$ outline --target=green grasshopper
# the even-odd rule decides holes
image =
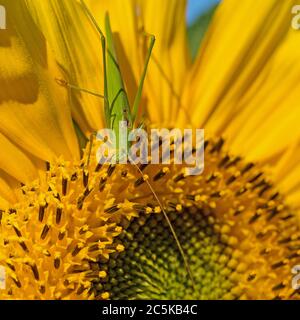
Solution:
[[[134,101],[133,106],[130,107],[122,76],[120,70],[117,56],[114,44],[114,41],[108,14],[106,14],[105,21],[106,38],[97,23],[94,17],[83,0],[80,0],[84,10],[98,32],[100,36],[102,48],[102,55],[104,78],[104,96],[83,89],[77,88],[78,89],[95,95],[104,99],[104,108],[105,122],[108,128],[113,129],[116,135],[117,142],[119,139],[119,121],[126,121],[128,125],[129,130],[133,128],[137,119],[138,109],[141,101],[142,93],[148,67],[155,42],[155,37],[150,34],[150,43],[146,58],[145,64]]]
[[[97,23],[94,17],[83,0],[80,0],[82,6],[87,15],[96,29],[100,36],[102,48],[102,54],[104,77],[104,95],[99,94],[73,85],[67,84],[69,88],[81,91],[98,97],[104,99],[104,112],[106,125],[115,132],[117,141],[118,142],[120,138],[119,125],[119,121],[126,121],[128,125],[128,130],[133,129],[136,123],[139,105],[141,101],[142,93],[148,67],[154,46],[155,42],[155,36],[150,34],[150,43],[145,63],[140,82],[139,83],[137,93],[132,107],[130,107],[122,76],[120,71],[111,28],[108,14],[106,14],[105,21],[106,37]],[[188,274],[195,289],[195,285],[190,267],[176,233],[168,216],[158,196],[148,180],[146,182],[151,192],[161,208],[164,216],[168,224],[184,262]],[[92,139],[95,135],[95,133],[91,135],[89,155],[92,150]],[[135,164],[134,164],[141,175],[143,176],[143,173],[139,167]],[[87,167],[89,164],[89,156],[88,160]]]

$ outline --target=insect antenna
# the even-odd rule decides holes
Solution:
[[[145,182],[148,186],[150,190],[157,202],[162,211],[162,212],[171,232],[173,236],[179,251],[184,263],[187,272],[191,281],[193,289],[196,291],[196,287],[192,270],[191,269],[187,258],[184,252],[183,248],[181,244],[174,228],[157,194],[151,184],[148,180],[145,180]],[[131,161],[137,169],[143,178],[144,175],[140,168],[133,162],[135,161]]]
[[[110,112],[110,108],[108,98],[108,91],[107,74],[106,53],[106,39],[94,16],[92,14],[87,6],[83,0],[80,0],[84,10],[94,26],[100,35],[102,50],[103,72],[104,70],[104,107],[106,124],[109,125],[110,123],[110,116],[111,116]]]
[[[97,97],[102,99],[106,99],[105,96],[98,93],[94,91],[87,89],[79,87],[75,85],[71,84],[66,81],[65,80],[56,78],[57,79],[55,79],[58,84],[67,88],[69,88],[73,90],[75,90],[89,94]]]

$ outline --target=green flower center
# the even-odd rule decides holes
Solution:
[[[102,283],[98,285],[98,289],[108,291],[113,299],[221,299],[233,288],[234,282],[228,278],[236,264],[232,264],[232,268],[228,267],[228,263],[232,258],[233,251],[223,238],[222,233],[215,231],[217,225],[212,218],[208,218],[193,207],[185,210],[180,214],[176,212],[169,212],[169,216],[179,240],[183,247],[193,275],[194,285],[188,275],[181,255],[168,225],[162,214],[153,214],[149,216],[144,215],[134,220],[119,237],[125,247],[125,251],[112,257],[109,262],[102,265],[101,269],[107,269],[109,277]]]

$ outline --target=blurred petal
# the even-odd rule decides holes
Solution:
[[[148,111],[150,119],[155,122],[166,122],[169,126],[176,121],[179,108],[182,108],[181,99],[182,90],[186,80],[187,71],[190,63],[187,47],[187,37],[185,11],[186,5],[186,1],[180,0],[163,1],[157,0],[150,0],[146,1],[139,1],[141,10],[143,24],[146,32],[155,35],[157,40],[149,67],[146,84],[147,96],[149,100]]]
[[[71,118],[66,92],[55,82],[55,78],[60,78],[61,74],[47,46],[43,37],[36,27],[28,13],[23,1],[13,1],[4,0],[0,2],[6,6],[8,21],[7,30],[1,30],[0,45],[0,116],[2,120],[0,131],[15,144],[20,146],[25,150],[40,159],[50,160],[57,156],[63,155],[66,159],[77,158],[79,154],[78,145]],[[12,163],[7,165],[16,166]]]

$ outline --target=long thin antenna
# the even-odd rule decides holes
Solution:
[[[144,68],[141,79],[138,89],[137,94],[134,101],[132,113],[133,117],[132,115],[133,121],[134,121],[137,115],[139,105],[141,100],[142,92],[146,76],[150,60],[155,42],[155,40],[156,40],[154,35],[150,35],[150,44],[146,58],[146,62],[145,63]]]
[[[145,181],[149,188],[159,205],[161,209],[173,236],[177,245],[179,251],[181,255],[184,262],[185,267],[190,278],[194,289],[196,292],[196,287],[192,271],[191,270],[189,263],[186,257],[183,249],[178,238],[176,233],[168,216],[165,210],[164,209],[162,204],[154,189],[148,180],[145,180]],[[144,175],[140,168],[133,162],[135,161],[131,161],[135,166],[139,172],[142,176]]]
[[[66,81],[65,80],[56,78],[57,79],[55,79],[58,84],[64,87],[69,88],[73,90],[74,90],[86,93],[97,97],[103,99],[105,99],[105,96],[98,93],[90,90],[88,89],[82,88],[72,84],[70,84]]]
[[[100,35],[102,48],[103,72],[104,70],[104,106],[106,125],[109,126],[110,124],[110,108],[108,98],[108,92],[107,73],[106,52],[106,40],[104,35],[96,20],[83,0],[80,0],[84,10],[94,26]]]

